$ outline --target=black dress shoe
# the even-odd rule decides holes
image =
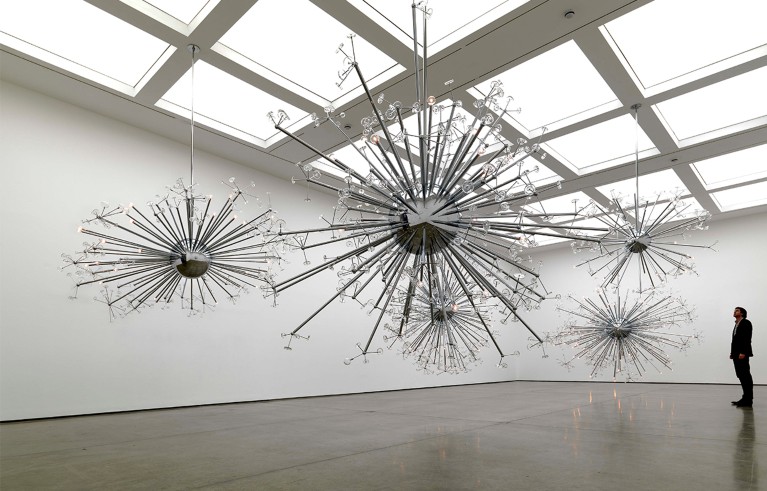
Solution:
[[[742,402],[742,398],[741,400],[735,401],[731,401],[731,404],[735,406],[736,406]]]
[[[752,406],[752,402],[739,401],[736,405],[736,407],[743,408],[741,407],[746,407],[751,408]]]

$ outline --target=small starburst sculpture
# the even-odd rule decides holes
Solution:
[[[577,267],[587,265],[592,276],[604,273],[603,287],[619,284],[632,264],[637,268],[640,288],[646,287],[653,288],[662,284],[670,277],[687,272],[694,272],[693,257],[689,251],[696,248],[714,249],[714,245],[698,245],[687,241],[689,232],[695,230],[707,230],[706,222],[711,215],[704,211],[691,211],[691,205],[677,195],[664,201],[659,194],[653,202],[645,202],[635,207],[633,216],[620,198],[613,197],[613,209],[608,210],[593,201],[588,213],[611,230],[596,242],[573,241],[571,245],[575,252],[586,249],[597,253],[597,256],[578,263]]]
[[[671,370],[671,360],[664,350],[669,348],[684,350],[688,347],[690,340],[695,338],[695,334],[682,334],[676,331],[682,324],[689,323],[693,318],[693,313],[680,298],[662,294],[657,290],[638,294],[631,300],[627,297],[622,298],[616,289],[616,302],[611,302],[603,289],[598,289],[598,302],[591,299],[579,300],[569,297],[578,306],[571,308],[559,306],[558,310],[571,314],[575,318],[556,337],[556,342],[569,345],[577,350],[574,358],[586,358],[593,367],[591,377],[611,366],[614,378],[620,373],[634,373],[641,376],[650,365],[660,372],[662,366]]]
[[[191,313],[202,312],[216,305],[219,295],[234,301],[248,288],[273,282],[271,264],[279,259],[278,250],[279,241],[273,233],[282,224],[272,209],[267,209],[255,218],[248,220],[237,217],[237,207],[247,197],[232,178],[229,182],[230,194],[218,212],[211,209],[212,197],[196,195],[191,186],[185,186],[181,180],[169,189],[168,195],[147,204],[150,212],[146,214],[133,205],[112,207],[105,203],[93,211],[93,218],[85,219],[78,231],[98,240],[84,244],[84,249],[77,255],[62,254],[65,270],[70,270],[75,282],[75,298],[80,287],[95,284],[103,287],[101,294],[95,298],[109,306],[110,319],[155,304],[169,305],[176,300]]]
[[[596,257],[580,262],[577,266],[588,265],[590,275],[604,274],[603,287],[618,285],[632,263],[636,266],[640,291],[649,283],[649,289],[664,284],[668,277],[687,272],[694,272],[693,256],[689,253],[692,249],[699,248],[713,249],[713,245],[699,245],[688,242],[688,232],[694,230],[707,230],[706,221],[711,217],[709,212],[692,210],[692,205],[681,199],[678,193],[669,199],[664,199],[659,193],[654,201],[642,200],[639,193],[639,147],[638,138],[635,148],[635,169],[636,191],[633,202],[628,205],[619,197],[613,196],[610,207],[606,208],[593,201],[587,214],[601,222],[609,231],[596,242],[579,240],[571,243],[574,252],[589,250],[596,253]],[[632,105],[638,132],[638,112],[641,104]]]
[[[495,336],[491,329],[487,303],[482,292],[475,283],[462,284],[448,266],[438,263],[426,269],[426,277],[411,276],[408,281],[399,286],[394,305],[396,314],[392,317],[393,324],[385,324],[390,336],[385,341],[401,342],[403,355],[414,359],[417,366],[428,373],[457,373],[469,371],[470,366],[480,361],[479,350],[491,339],[496,343]]]
[[[65,265],[60,269],[67,270],[74,281],[74,294],[69,298],[76,298],[80,287],[99,284],[103,289],[94,299],[108,306],[111,319],[154,305],[169,306],[176,301],[191,314],[201,313],[215,306],[220,295],[233,302],[249,287],[273,284],[272,264],[279,262],[282,241],[276,233],[284,224],[270,207],[255,218],[248,220],[238,217],[239,206],[247,202],[248,194],[240,188],[233,177],[224,183],[229,187],[229,196],[216,213],[212,197],[196,193],[194,141],[194,68],[199,46],[190,43],[192,91],[190,115],[190,183],[187,187],[181,178],[156,200],[146,203],[149,211],[145,213],[132,204],[113,206],[105,203],[92,211],[93,217],[83,220],[79,232],[96,239],[93,243],[85,242],[80,252],[74,255],[62,254]],[[267,296],[273,289],[266,288]]]

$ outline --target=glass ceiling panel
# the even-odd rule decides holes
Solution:
[[[427,29],[429,50],[435,53],[474,32],[527,2],[529,0],[486,0],[482,2],[467,2],[463,0],[441,0],[437,2],[431,2],[429,6],[433,11]],[[412,48],[412,2],[394,2],[390,0],[348,0],[351,4],[384,28],[408,47]],[[422,17],[418,12],[417,21],[419,41],[422,40]]]
[[[329,156],[337,159],[363,176],[367,176],[370,172],[368,163],[359,153],[355,148],[355,146],[360,149],[365,148],[366,155],[369,151],[364,145],[353,145],[349,144],[342,148],[329,153]],[[339,170],[334,166],[330,165],[331,168],[339,175],[344,175],[343,171]],[[375,159],[371,157],[375,164]],[[325,161],[325,159],[320,160]]]
[[[100,83],[106,83],[93,76],[98,74],[134,88],[168,49],[169,45],[139,29],[81,0],[53,0],[42,2],[1,0],[0,5],[0,31],[8,36],[0,36],[0,41],[35,57]]]
[[[352,71],[340,89],[336,84],[340,81],[338,74],[346,67],[343,54],[337,52],[340,44],[344,44],[344,51],[351,55],[350,29],[307,0],[260,0],[219,40],[220,44],[249,60],[248,68],[278,83],[292,82],[311,94],[310,98],[323,105],[336,100],[351,91],[353,96],[363,92],[356,72]],[[360,36],[354,36],[354,49],[359,66],[370,88],[403,70],[396,62]]]
[[[381,175],[388,176],[390,171],[387,170],[385,161],[377,149],[374,154],[365,144],[357,142],[353,145],[349,144],[337,150],[327,153],[328,156],[337,159],[360,174],[366,177],[371,174],[370,166],[372,165]],[[345,177],[346,175],[343,171],[330,164],[324,159],[319,159],[316,164],[317,168],[330,174],[340,177]],[[387,151],[386,153],[391,162],[395,162],[395,158],[393,154]],[[355,147],[359,148],[369,159],[370,163],[354,148]],[[407,161],[403,157],[403,162]]]
[[[551,149],[552,153],[558,154],[562,162],[578,173],[584,174],[608,168],[634,160],[634,154],[636,145],[635,124],[633,116],[627,114],[548,141],[544,146]],[[639,131],[639,140],[640,158],[659,153],[640,126]]]
[[[692,167],[707,190],[738,184],[767,177],[767,143],[754,147],[711,158],[691,164]]]
[[[706,211],[694,197],[686,197],[678,202],[676,206],[676,211],[671,213],[669,221],[675,221],[695,216]],[[652,200],[645,206],[640,205],[639,212],[645,223],[650,223],[662,214],[670,210],[668,200]],[[624,200],[623,204],[628,208],[624,208],[628,215],[634,216],[634,208],[633,201]]]
[[[716,137],[746,129],[736,125],[767,115],[767,100],[764,90],[767,85],[767,66],[752,71],[697,90],[660,103],[655,106],[668,124],[678,141],[718,130]]]
[[[767,30],[764,26],[764,20],[767,16],[767,3],[763,0],[739,0],[736,4],[723,0],[712,0],[703,3],[698,0],[656,0],[604,25],[642,85],[647,88],[725,60],[741,53],[767,44]]]
[[[307,115],[307,113],[202,61],[196,61],[195,66],[195,85],[194,90],[195,118],[208,125],[237,137],[254,137],[265,141],[277,133],[272,124],[265,115],[267,108],[282,108],[290,115],[293,124]],[[163,97],[157,105],[188,118],[192,95],[191,68]],[[256,112],[252,108],[259,108]]]
[[[491,83],[496,80],[503,82],[504,92],[515,99],[508,108],[521,108],[522,112],[506,116],[516,122],[515,126],[529,135],[544,126],[552,127],[566,119],[568,125],[594,115],[594,108],[601,108],[598,112],[602,112],[612,108],[611,102],[618,100],[615,95],[574,41],[569,41],[474,87],[483,95],[488,93]]]
[[[712,193],[712,197],[717,203],[722,211],[729,211],[761,205],[767,204],[767,181]]]
[[[197,14],[205,7],[209,0],[186,0],[182,1],[176,0],[143,0],[148,4],[152,5],[173,17],[186,24],[190,24]]]
[[[639,177],[639,191],[640,199],[655,200],[659,194],[663,197],[671,197],[668,195],[690,195],[688,190],[681,180],[673,170],[669,169]],[[633,201],[634,194],[636,193],[636,182],[634,177],[629,179],[598,187],[596,189],[608,198],[617,197],[621,197],[628,198]]]

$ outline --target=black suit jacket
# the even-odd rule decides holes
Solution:
[[[735,333],[732,338],[730,358],[737,359],[739,354],[744,354],[749,357],[753,356],[751,343],[752,333],[752,325],[750,321],[746,319],[742,319],[739,324]]]

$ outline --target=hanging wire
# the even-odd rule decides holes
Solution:
[[[191,133],[190,142],[191,151],[190,160],[190,187],[194,185],[194,120],[195,112],[194,108],[195,90],[195,55],[199,52],[200,48],[196,45],[190,44],[188,48],[192,55],[191,76],[191,106],[190,110],[191,114],[190,119],[190,135]]]
[[[635,122],[635,190],[636,192],[634,202],[635,200],[635,219],[639,220],[639,210],[638,212],[639,204],[639,133],[638,110],[642,105],[637,103],[630,107],[634,110]]]

